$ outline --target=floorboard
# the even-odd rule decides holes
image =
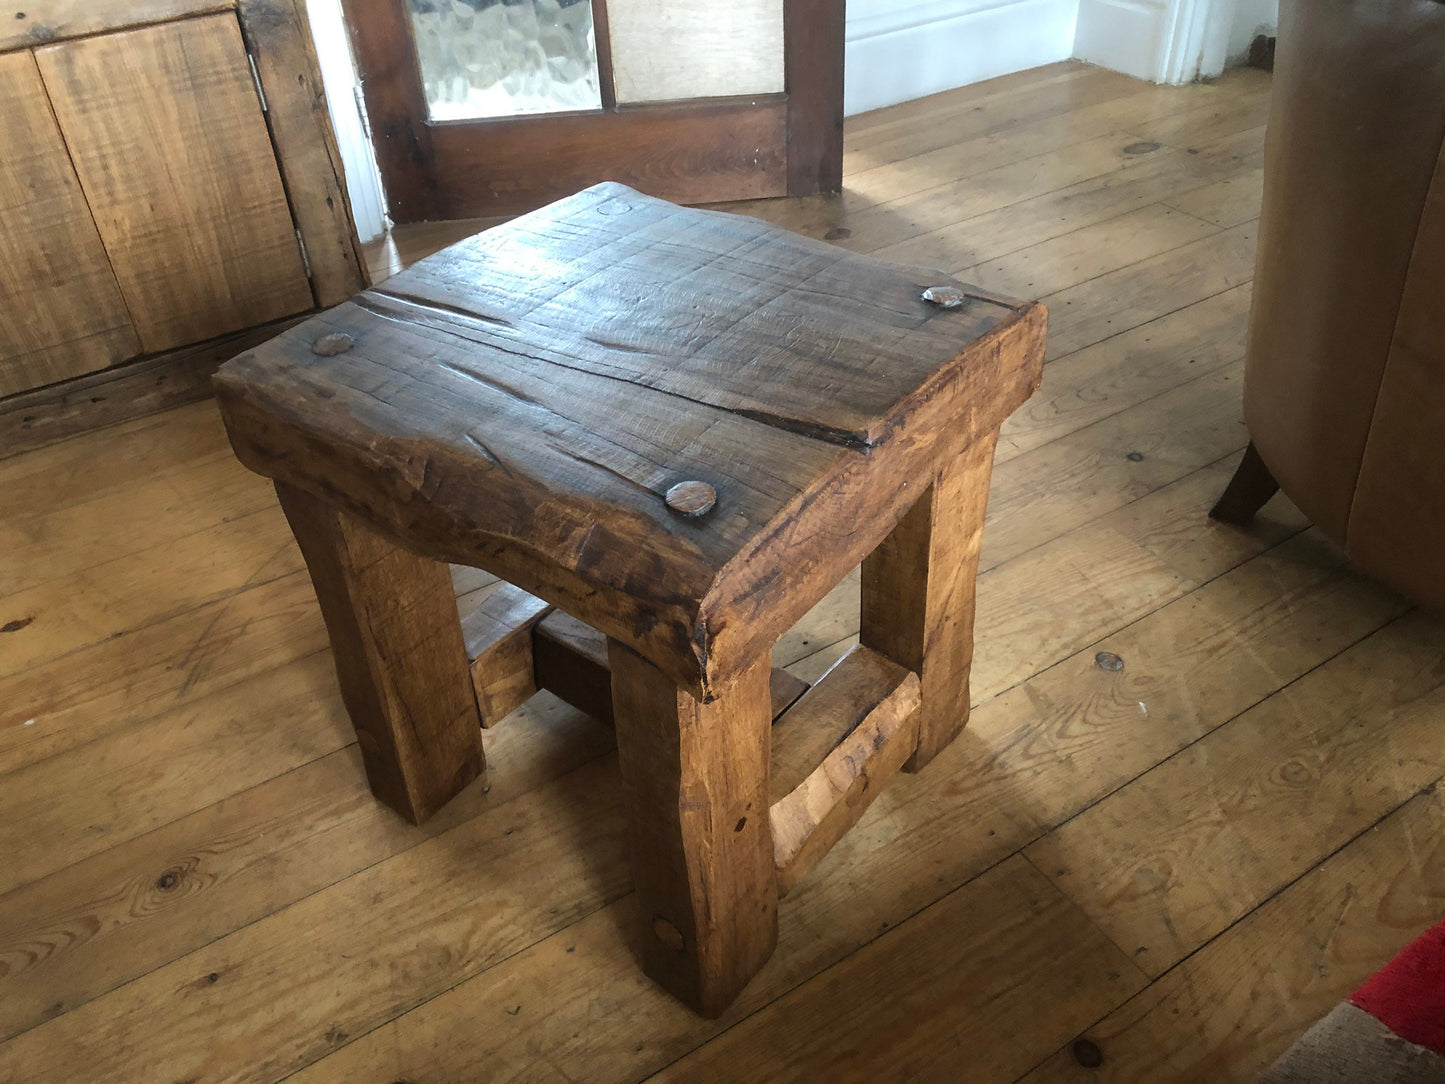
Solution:
[[[1247,70],[1195,87],[1159,87],[1067,62],[850,119],[842,196],[726,205],[849,248],[934,267],[1050,305],[1050,347],[1043,388],[1006,426],[999,445],[982,565],[970,728],[922,774],[901,776],[782,906],[779,951],[720,1021],[698,1020],[638,972],[618,775],[608,730],[544,693],[486,734],[489,771],[422,829],[405,825],[368,794],[305,571],[269,487],[233,461],[212,404],[196,404],[0,461],[0,973],[0,1082],[41,1081],[777,1081],[1246,1080],[1416,932],[1445,913],[1445,762],[1439,751],[1445,625],[1357,575],[1283,497],[1243,531],[1205,518],[1245,446],[1239,400],[1270,79]],[[858,583],[854,573],[776,645],[775,663],[813,681],[857,639]],[[488,221],[406,227],[367,251],[378,280]],[[495,586],[487,575],[456,570],[457,594],[474,602]],[[1071,1050],[1081,1036],[1104,1052],[1100,1069],[1080,1069]],[[1116,672],[1095,665],[1101,650],[1124,659]]]

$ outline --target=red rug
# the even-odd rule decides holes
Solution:
[[[1260,1079],[1267,1084],[1445,1084],[1445,923],[1440,923],[1405,947],[1392,961],[1301,1037]]]

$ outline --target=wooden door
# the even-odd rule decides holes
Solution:
[[[343,0],[362,78],[373,139],[394,222],[517,214],[602,180],[618,180],[675,202],[692,203],[834,191],[841,187],[844,0],[609,0]]]

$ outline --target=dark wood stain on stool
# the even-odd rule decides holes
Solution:
[[[698,1012],[718,1016],[770,956],[777,938],[777,899],[842,838],[895,771],[922,769],[962,728],[968,716],[976,569],[998,426],[1039,385],[1044,351],[1044,308],[997,297],[946,276],[840,250],[751,219],[679,207],[606,183],[456,245],[226,365],[215,385],[234,451],[249,468],[272,477],[315,584],[372,790],[414,823],[422,821],[482,772],[478,696],[445,562],[481,567],[606,637],[605,675],[616,732],[647,973]],[[784,715],[783,732],[830,736],[784,795],[770,793],[774,685],[769,653],[780,635],[862,562],[860,645]],[[493,636],[471,636],[485,691],[512,684],[495,713],[539,683],[549,650],[544,617],[533,640],[518,632],[509,664]]]

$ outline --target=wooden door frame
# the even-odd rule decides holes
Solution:
[[[373,140],[393,221],[404,222],[518,213],[602,179],[624,180],[679,202],[706,202],[717,199],[809,194],[840,189],[842,168],[844,0],[784,0],[784,94],[620,106],[615,101],[605,0],[592,0],[603,103],[601,111],[460,122],[428,123],[425,93],[413,62],[414,48],[397,49],[396,42],[413,43],[412,30],[401,0],[342,0],[365,97]],[[620,145],[634,150],[634,161],[656,164],[654,173],[625,163],[615,168],[599,164]],[[493,179],[479,185],[483,171]]]

